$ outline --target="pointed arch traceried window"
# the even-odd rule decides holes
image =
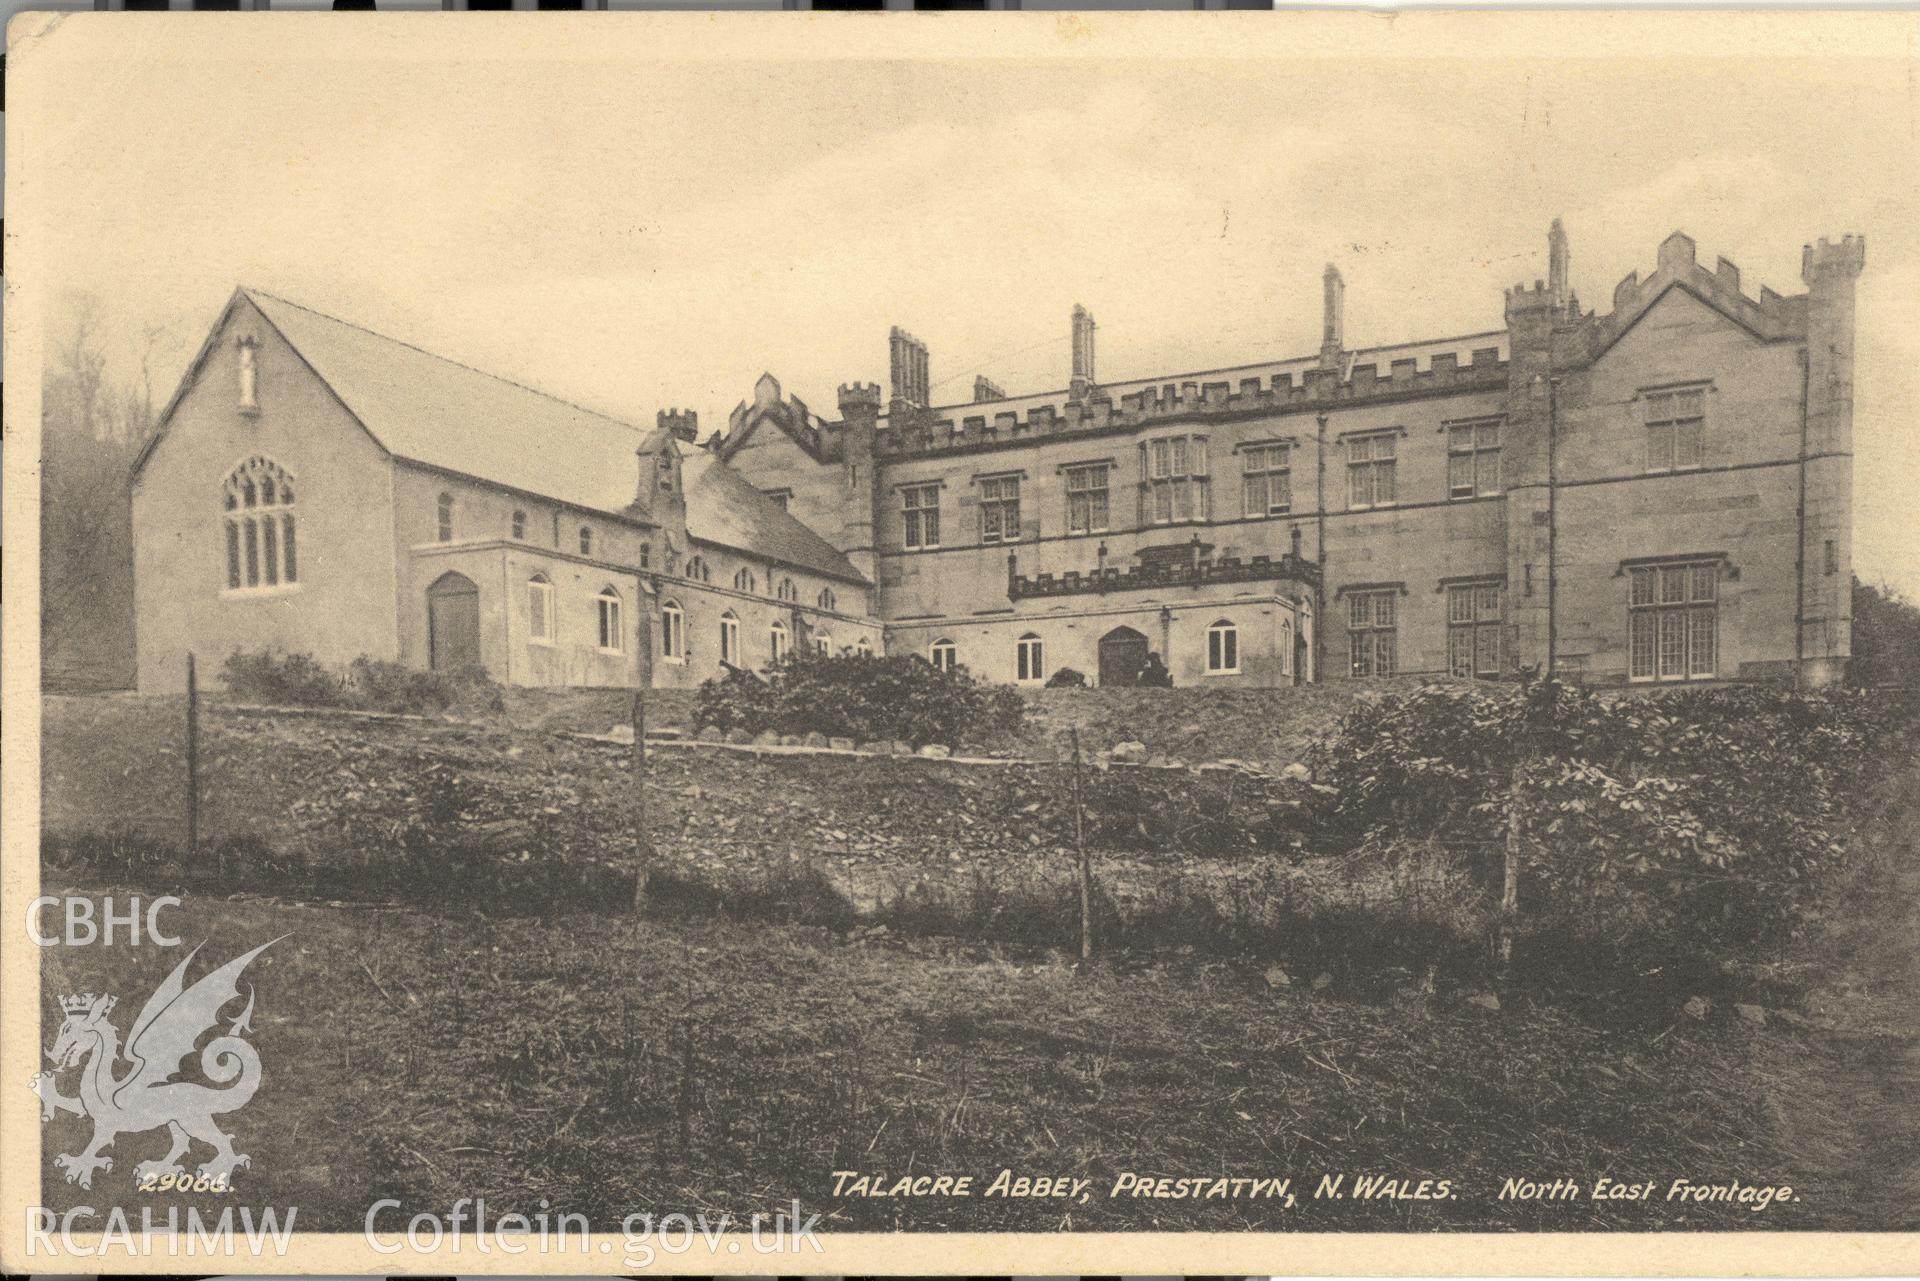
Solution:
[[[751,569],[743,568],[736,573],[733,582],[734,589],[744,592],[751,593],[757,591],[757,580]]]
[[[813,647],[816,653],[823,656],[827,656],[833,654],[833,641],[830,633],[823,630],[814,632],[812,636]]]
[[[739,618],[730,610],[723,613],[719,622],[720,662],[727,665],[741,666],[739,631]]]
[[[773,662],[778,662],[788,657],[791,652],[790,633],[785,624],[775,619],[770,628],[770,656]]]
[[[227,591],[238,591],[293,587],[299,580],[294,504],[294,477],[283,468],[263,456],[253,456],[231,471],[223,485],[224,531]]]
[[[835,593],[829,588],[824,588],[818,593],[817,600],[818,608],[831,611],[836,609],[837,603]]]
[[[797,603],[799,596],[798,588],[794,581],[791,577],[783,577],[778,584],[777,595],[780,600],[792,603]]]

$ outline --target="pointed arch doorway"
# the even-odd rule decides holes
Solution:
[[[1149,653],[1149,642],[1145,635],[1129,627],[1121,626],[1115,628],[1100,639],[1098,647],[1099,668],[1098,683],[1101,687],[1134,685]]]
[[[478,588],[472,580],[457,572],[450,571],[434,581],[427,590],[430,667],[438,672],[480,666]]]

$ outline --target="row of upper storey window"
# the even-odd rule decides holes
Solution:
[[[1254,442],[1235,448],[1237,492],[1217,500],[1206,435],[1184,434],[1143,441],[1133,516],[1135,528],[1238,518],[1253,519],[1289,515],[1295,510],[1292,442]],[[1646,450],[1644,471],[1656,474],[1702,467],[1706,387],[1695,386],[1643,394]],[[1392,428],[1346,435],[1338,443],[1348,511],[1393,507],[1405,499],[1399,476],[1404,431]],[[1491,417],[1445,424],[1446,465],[1444,499],[1457,502],[1501,494],[1502,419]],[[1068,535],[1102,533],[1112,529],[1120,492],[1114,462],[1104,460],[1064,465],[1064,529]],[[1022,538],[1022,474],[978,477],[978,542],[989,544],[1014,542]],[[907,484],[898,487],[901,542],[909,550],[941,547],[943,539],[941,482]]]
[[[1293,511],[1293,445],[1289,442],[1261,442],[1236,448],[1237,492],[1229,508],[1217,505],[1206,436],[1180,435],[1142,442],[1140,480],[1135,484],[1134,524],[1143,527],[1242,517],[1252,519],[1286,515]],[[1344,441],[1348,506],[1354,510],[1390,506],[1397,501],[1398,429],[1347,437]],[[1499,494],[1500,421],[1450,425],[1448,498],[1464,499]],[[1064,528],[1069,535],[1102,533],[1112,529],[1119,496],[1114,463],[1103,461],[1064,465]],[[1021,474],[978,477],[978,541],[989,544],[1017,542],[1023,535]],[[926,482],[899,487],[901,542],[909,550],[942,546],[941,482]]]
[[[456,536],[456,500],[449,491],[438,495],[436,514],[436,537],[439,542],[451,542]],[[666,571],[696,582],[709,583],[712,579],[712,568],[703,556],[693,555],[677,566],[671,562],[664,567]],[[770,575],[768,581],[776,598],[789,603],[800,603],[800,585],[791,576],[781,576],[776,580]],[[734,589],[756,595],[760,589],[759,577],[751,568],[742,568],[733,576]],[[582,524],[577,529],[577,549],[580,556],[595,556],[596,536],[592,525]],[[525,510],[515,509],[510,515],[509,530],[514,541],[526,541],[528,534],[528,518]],[[837,598],[831,588],[820,588],[813,600],[818,609],[837,609]],[[641,569],[652,569],[652,545],[643,542],[639,548],[638,564]]]

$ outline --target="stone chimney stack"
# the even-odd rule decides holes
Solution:
[[[930,403],[929,353],[925,344],[902,329],[894,326],[890,335],[890,364],[891,400],[893,404],[915,409],[925,409]],[[898,411],[890,409],[890,414]]]
[[[1336,369],[1340,367],[1344,348],[1344,281],[1335,264],[1328,263],[1323,274],[1323,333],[1319,364],[1321,369]]]
[[[1570,254],[1568,238],[1561,220],[1557,217],[1552,220],[1549,232],[1549,262],[1548,291],[1557,309],[1565,316],[1569,311],[1570,301]]]
[[[1000,386],[984,376],[977,376],[974,382],[973,400],[978,403],[1000,400],[1006,398],[1006,394]]]
[[[669,432],[676,438],[690,444],[696,441],[698,433],[697,412],[692,410],[668,409],[657,412],[657,423],[659,428]]]
[[[1095,347],[1096,325],[1092,314],[1077,303],[1072,312],[1072,353],[1070,399],[1076,401],[1085,400],[1097,381],[1095,366]]]

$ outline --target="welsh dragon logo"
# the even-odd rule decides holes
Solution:
[[[118,999],[90,993],[62,997],[63,1022],[47,1056],[56,1066],[33,1077],[32,1086],[41,1101],[43,1123],[63,1111],[92,1118],[95,1127],[91,1141],[81,1153],[56,1155],[54,1161],[69,1181],[90,1188],[95,1170],[112,1170],[112,1159],[101,1154],[119,1135],[167,1127],[172,1147],[161,1160],[140,1162],[135,1179],[186,1174],[180,1162],[196,1139],[214,1149],[213,1158],[197,1167],[199,1175],[222,1179],[251,1161],[215,1123],[213,1117],[237,1111],[253,1098],[261,1079],[260,1058],[245,1036],[252,1031],[253,993],[249,986],[245,1009],[200,1050],[200,1070],[223,1089],[173,1079],[204,1033],[217,1027],[223,1007],[239,997],[238,976],[275,939],[242,955],[186,986],[183,975],[200,948],[196,947],[155,990],[132,1025],[123,1051],[118,1030],[108,1019]],[[77,1098],[60,1093],[55,1074],[82,1064]],[[116,1067],[123,1059],[132,1066],[116,1076]]]

